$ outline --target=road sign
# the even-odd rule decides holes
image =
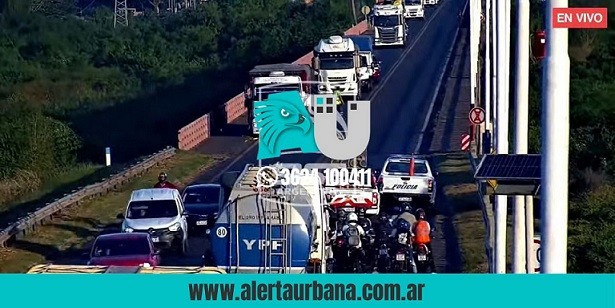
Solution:
[[[369,6],[364,6],[361,8],[361,12],[365,15],[368,15],[370,13],[371,9]]]
[[[540,270],[541,256],[540,257],[541,251],[541,237],[539,236],[535,236],[533,245],[534,257],[533,263],[534,267],[534,271],[539,274]]]
[[[469,114],[469,119],[472,124],[477,124],[475,125],[482,124],[485,120],[485,110],[479,107],[475,107],[473,108],[472,108]]]
[[[466,151],[469,149],[470,145],[470,135],[465,133],[461,135],[461,149],[462,151]]]

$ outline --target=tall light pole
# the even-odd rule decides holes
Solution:
[[[516,154],[527,154],[528,149],[528,110],[529,88],[529,41],[530,5],[529,0],[517,0],[517,16],[516,55],[515,66],[516,70],[515,83],[515,95],[514,124],[515,122],[514,149]],[[526,268],[526,232],[525,209],[525,196],[515,196],[513,208],[513,273],[524,273]]]
[[[509,44],[505,43],[506,37],[506,0],[499,0],[497,3],[497,30],[498,76],[497,81],[498,85],[497,102],[497,154],[508,154],[509,150],[508,133],[509,111],[509,97],[507,91],[506,83],[507,78],[506,63],[508,60],[506,56],[506,48]],[[507,243],[506,239],[507,223],[507,196],[500,195],[496,196],[495,221],[495,273],[506,273],[506,251]]]
[[[485,127],[486,131],[491,131],[491,94],[490,90],[491,74],[490,40],[491,32],[490,34],[491,4],[491,0],[486,0],[485,9],[485,61],[484,65],[485,69],[484,95],[485,117]],[[483,153],[486,154],[491,154],[489,153]]]
[[[476,22],[477,0],[470,0],[469,4],[470,20],[470,74],[471,78],[470,79],[471,89],[470,104],[474,107],[476,103],[475,90],[476,92],[476,79],[477,65],[476,48],[477,44],[476,39]]]
[[[498,93],[497,95],[498,87],[497,79],[498,75],[498,48],[497,48],[499,39],[497,31],[497,0],[491,0],[491,13],[492,21],[491,19],[492,42],[491,46],[492,64],[491,88],[492,96],[492,106],[493,108],[492,113],[493,127],[492,140],[493,148],[496,149],[497,139],[497,111]]]
[[[541,174],[542,178],[541,199],[541,228],[542,238],[541,249],[542,253],[541,268],[541,273],[567,273],[567,238],[568,216],[568,177],[569,141],[569,97],[570,63],[568,52],[568,30],[563,28],[557,29],[552,28],[553,14],[553,8],[568,8],[568,0],[549,0],[546,7],[546,20],[547,54],[543,74],[542,127],[542,159]]]

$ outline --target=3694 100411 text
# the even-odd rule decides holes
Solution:
[[[371,169],[353,168],[328,168],[320,170],[319,169],[295,168],[290,169],[286,168],[282,168],[279,173],[281,185],[299,185],[302,176],[319,176],[321,179],[321,183],[325,186],[346,186],[350,185],[355,186],[371,186],[372,176]]]

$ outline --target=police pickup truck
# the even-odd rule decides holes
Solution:
[[[422,207],[427,206],[431,207],[435,204],[436,188],[436,182],[434,176],[435,173],[426,159],[418,158],[412,155],[396,154],[388,157],[385,162],[378,179],[378,185],[382,199],[381,204],[388,207],[401,203],[408,203]]]

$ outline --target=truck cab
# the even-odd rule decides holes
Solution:
[[[407,38],[407,34],[408,28],[404,16],[404,5],[402,1],[396,1],[392,4],[386,4],[386,1],[381,4],[374,5],[373,9],[373,13],[371,17],[371,24],[373,25],[374,39],[374,46],[405,46]]]
[[[371,36],[367,35],[354,35],[345,37],[352,39],[355,43],[359,50],[360,66],[357,70],[361,84],[362,92],[370,92],[373,86],[379,79],[379,63],[375,57],[373,51],[373,40]]]
[[[314,56],[312,62],[312,66],[317,76],[318,86],[318,94],[332,94],[338,91],[342,96],[349,97],[359,97],[361,93],[358,70],[361,65],[358,48],[352,39],[339,36],[332,36],[327,39],[322,39],[314,49]]]
[[[407,19],[415,18],[419,18],[424,19],[424,8],[423,1],[425,0],[404,0],[404,17]]]
[[[277,64],[257,65],[249,72],[249,80],[245,87],[244,95],[248,118],[248,133],[254,136],[259,136],[259,129],[253,118],[253,103],[256,101],[262,101],[267,99],[270,94],[288,91],[298,91],[302,97],[305,105],[309,112],[313,114],[309,97],[312,92],[312,86],[311,82],[313,78],[312,70],[309,65],[281,63]]]

